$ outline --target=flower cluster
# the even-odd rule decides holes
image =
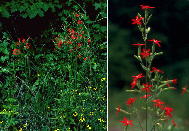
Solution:
[[[160,120],[168,120],[172,118],[171,122],[174,127],[176,126],[176,122],[172,119],[174,117],[173,116],[172,112],[174,111],[173,108],[169,107],[166,103],[159,99],[158,98],[158,97],[163,91],[171,89],[176,89],[170,84],[177,84],[177,79],[169,80],[163,80],[163,77],[161,76],[164,72],[156,67],[152,67],[152,63],[154,59],[154,57],[163,54],[163,52],[157,52],[156,48],[160,48],[161,46],[161,41],[153,38],[152,39],[148,39],[148,34],[150,31],[150,27],[147,27],[148,22],[151,17],[151,16],[148,11],[149,9],[156,8],[146,5],[140,5],[141,10],[144,10],[144,18],[141,14],[137,13],[139,14],[133,19],[131,19],[132,23],[132,24],[137,25],[137,26],[139,30],[142,34],[143,42],[134,44],[131,45],[138,47],[138,54],[133,56],[140,62],[141,67],[144,71],[144,73],[140,73],[136,76],[132,76],[131,89],[126,91],[128,92],[139,93],[139,96],[132,97],[127,99],[126,104],[127,108],[128,106],[128,111],[125,110],[119,106],[116,109],[116,116],[120,112],[130,116],[130,119],[132,114],[136,114],[141,110],[145,111],[146,113],[146,124],[144,125],[148,125],[148,121],[147,119],[151,114],[154,119],[153,115],[155,115],[156,119],[152,126],[152,130],[156,125],[160,125],[162,121]],[[132,122],[135,121],[137,124],[137,120],[130,120],[129,121],[127,117],[123,117],[123,121],[119,121],[124,124],[122,125],[125,126],[134,126]],[[186,93],[187,92],[186,88],[183,88],[182,94]],[[139,104],[142,104],[137,108],[136,106]],[[139,122],[140,128],[142,128],[141,122],[140,124]],[[137,104],[133,103],[137,102]]]
[[[55,38],[52,40],[54,44],[55,48],[55,50],[66,50],[70,52],[68,53],[74,53],[78,58],[82,58],[85,61],[91,58],[89,57],[91,56],[87,56],[87,52],[89,52],[89,49],[86,49],[90,47],[91,41],[91,40],[86,28],[85,23],[82,19],[82,17],[83,15],[79,13],[73,13],[75,19],[71,19],[73,20],[72,22],[73,26],[66,26],[62,33],[56,34]],[[76,27],[78,28],[73,28]]]
[[[16,42],[15,43],[14,47],[15,45],[15,49],[12,50],[12,54],[14,55],[18,55],[22,54],[22,51],[20,50],[29,49],[31,48],[31,44],[28,42],[30,38],[25,39],[25,38],[20,39],[22,38],[18,38],[18,41]]]

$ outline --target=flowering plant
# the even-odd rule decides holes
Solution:
[[[138,60],[143,71],[143,72],[134,76],[132,81],[130,85],[131,89],[126,91],[126,92],[135,94],[135,97],[130,98],[125,102],[127,109],[124,109],[124,107],[118,106],[116,109],[116,116],[121,112],[121,113],[125,114],[124,118],[119,122],[122,123],[126,130],[130,128],[134,129],[134,128],[142,130],[146,130],[154,131],[157,129],[161,130],[166,129],[171,122],[171,127],[168,129],[171,130],[177,126],[173,115],[174,109],[158,98],[164,91],[176,89],[173,85],[177,84],[177,79],[169,80],[164,80],[162,75],[164,72],[153,65],[154,58],[158,56],[163,54],[163,52],[159,51],[161,47],[161,41],[154,38],[149,38],[149,34],[151,29],[148,25],[150,19],[151,19],[152,15],[150,12],[151,9],[156,8],[146,5],[140,5],[140,7],[143,12],[143,14],[138,13],[136,17],[131,20],[131,24],[136,25],[141,33],[142,37],[142,42],[131,44],[137,48],[137,54],[133,56]],[[187,92],[183,90],[184,93]]]
[[[56,131],[97,130],[101,131],[106,130],[106,54],[106,1],[96,1],[90,0],[84,1],[70,0],[64,1],[60,0],[52,1],[46,1],[24,0],[22,1],[4,1],[0,6],[4,18],[2,24],[3,29],[2,38],[0,38],[0,90],[0,130],[13,130],[17,131],[28,130]],[[11,20],[13,17],[13,22],[6,22]],[[11,26],[5,26],[11,23]],[[17,26],[18,23],[22,26]]]

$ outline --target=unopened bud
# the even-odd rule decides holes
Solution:
[[[162,127],[162,124],[160,123],[156,123],[157,126]]]
[[[149,26],[146,30],[146,33],[149,33],[151,29]]]

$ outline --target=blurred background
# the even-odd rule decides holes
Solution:
[[[181,131],[189,131],[189,93],[181,95],[182,88],[187,88],[189,85],[189,0],[122,0],[109,0],[109,131],[117,131],[121,130],[121,123],[118,121],[123,119],[123,115],[118,117],[115,114],[116,110],[114,109],[119,105],[124,105],[126,100],[130,95],[125,93],[125,89],[130,89],[130,83],[132,79],[132,75],[139,73],[140,68],[139,64],[133,56],[136,52],[136,47],[133,47],[131,44],[139,42],[142,42],[141,35],[136,26],[131,24],[131,19],[135,17],[138,12],[142,12],[138,6],[142,4],[146,5],[155,6],[156,8],[151,11],[153,15],[149,23],[151,31],[148,38],[155,38],[161,41],[162,48],[160,49],[165,53],[161,56],[157,56],[154,61],[153,65],[162,70],[165,71],[164,78],[167,79],[171,79],[178,78],[178,83],[176,86],[177,90],[168,92],[161,96],[164,101],[174,108],[175,120],[178,124],[176,130]]]

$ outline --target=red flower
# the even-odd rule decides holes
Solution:
[[[184,95],[187,91],[187,88],[182,88],[182,93],[180,94]]]
[[[161,104],[166,104],[159,99],[155,99],[157,100],[153,100],[151,101],[155,103],[154,106],[157,107],[162,108],[164,106]]]
[[[137,80],[133,80],[131,83],[131,88],[134,88],[136,86],[137,82]]]
[[[138,24],[138,25],[142,24],[141,21],[141,20],[145,18],[141,17],[140,18],[137,16],[136,15],[135,19],[131,19],[133,25],[134,24]]]
[[[177,79],[174,79],[170,81],[174,84],[177,84]]]
[[[128,120],[125,116],[122,122],[121,120],[120,122],[125,124],[122,126],[129,126],[127,125],[133,126],[132,121],[134,120]]]
[[[137,80],[144,77],[142,73],[135,76],[131,76],[133,77],[133,81],[131,83],[131,88],[134,88],[136,86],[137,82]]]
[[[25,43],[27,41],[24,39],[22,39],[22,43]]]
[[[88,43],[92,42],[90,41],[92,40],[88,39]]]
[[[127,102],[126,100],[126,105],[129,106],[131,106],[136,100],[136,98],[128,98]]]
[[[144,77],[142,73],[139,74],[135,76],[131,76],[136,80],[140,79]]]
[[[148,99],[147,98],[149,97],[153,95],[151,95],[147,94],[149,95],[145,95],[141,97],[140,98]]]
[[[147,5],[140,5],[141,9],[143,10],[151,8],[155,8],[156,7],[152,7]]]
[[[155,42],[153,43],[158,45],[158,47],[162,47],[161,46],[159,42],[162,42],[155,39],[151,39],[153,40],[147,40],[150,41]]]
[[[116,115],[119,115],[117,114],[121,111],[121,107],[119,106],[118,106],[116,111]]]
[[[78,36],[82,37],[82,34],[78,34]]]
[[[171,121],[173,126],[176,127],[177,124],[176,123],[173,119],[172,121]]]
[[[174,108],[166,107],[162,110],[165,110],[165,115],[171,117],[172,117],[171,111],[172,113],[173,109]]]
[[[150,91],[151,93],[151,89],[148,87],[144,87],[146,88],[142,88],[141,90],[149,93]]]
[[[75,17],[79,17],[80,15],[79,14],[75,14]]]
[[[22,45],[19,43],[21,42],[19,42],[14,43],[18,46]]]
[[[151,85],[150,85],[147,83],[142,85],[145,87],[140,90],[147,92],[151,92],[150,86],[151,87],[153,86]]]
[[[150,56],[151,53],[149,52],[152,50],[148,49],[142,49],[142,52],[139,54],[143,57],[141,58],[145,58],[149,56]]]
[[[77,44],[79,47],[83,45],[81,43],[77,43]]]
[[[58,45],[57,43],[58,48],[61,48],[63,43],[62,41],[59,41]]]
[[[168,83],[166,83],[167,87],[170,87],[170,84]]]
[[[26,46],[23,46],[27,49],[29,49],[31,47],[30,43],[26,43]]]
[[[145,83],[142,85],[146,88],[152,87],[152,85],[147,84],[149,83]]]
[[[72,42],[71,41],[67,41],[68,44],[72,44]]]
[[[21,52],[20,49],[14,49],[12,54],[14,55],[18,55],[22,53]]]
[[[82,59],[84,59],[86,62],[87,58],[88,57],[86,57]]]
[[[74,34],[76,32],[74,30],[69,28],[68,31],[69,33]]]
[[[156,68],[157,67],[152,67],[152,71],[149,72],[156,72],[163,73],[165,72],[161,70]]]
[[[75,37],[74,35],[71,35],[71,39],[77,39],[79,37]]]
[[[131,44],[137,46],[142,46],[147,44],[143,44],[137,43],[139,44]]]
[[[82,24],[84,22],[80,20],[79,21],[78,19],[77,24]]]

